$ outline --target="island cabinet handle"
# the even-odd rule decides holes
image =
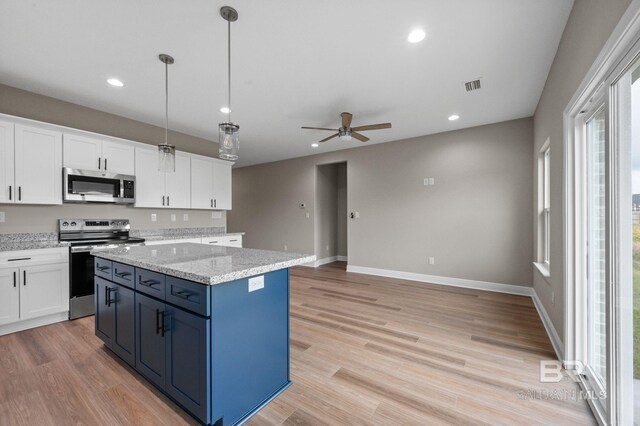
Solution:
[[[116,290],[116,294],[117,294],[117,290],[114,286],[114,288],[107,287],[106,290],[107,290],[107,294],[106,303],[107,307],[111,307],[111,303],[115,302],[115,300],[112,300],[112,291]]]
[[[140,278],[140,284],[144,285],[148,287],[152,287],[155,285],[161,284],[160,283],[156,281],[151,279],[149,280],[141,280]]]
[[[108,296],[108,291],[109,289],[106,285],[104,288],[105,292],[104,293],[104,305],[107,306],[108,306],[108,301],[109,297]]]
[[[97,265],[97,269],[100,271],[104,271],[109,269],[109,267],[107,266],[103,266]]]
[[[156,309],[156,334],[160,334],[162,338],[163,336],[164,338],[165,328],[165,315],[164,317],[165,312],[158,309]]]
[[[121,278],[127,277],[131,275],[131,273],[129,272],[118,272],[116,268],[114,275],[115,275]]]
[[[173,294],[184,299],[190,299],[188,298],[194,295],[190,292],[185,290],[181,291],[178,291]]]

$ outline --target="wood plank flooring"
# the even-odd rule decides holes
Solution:
[[[291,275],[291,370],[293,385],[246,424],[253,425],[385,425],[498,424],[502,425],[553,424],[596,425],[585,401],[578,400],[578,386],[568,379],[556,384],[539,383],[539,361],[556,357],[532,301],[526,297],[439,286],[400,280],[346,273],[344,263],[337,262],[318,268],[293,268]],[[190,425],[196,422],[108,351],[94,335],[93,316],[0,337],[0,425]]]

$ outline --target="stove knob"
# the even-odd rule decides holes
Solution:
[[[77,225],[75,221],[74,221],[69,224],[72,226],[76,226]]]
[[[112,227],[116,225],[116,222],[114,221],[113,220],[110,224]]]
[[[66,227],[70,224],[69,223],[65,221],[66,222],[63,222],[62,226],[65,227]]]

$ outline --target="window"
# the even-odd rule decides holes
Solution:
[[[538,162],[538,239],[537,243],[538,249],[538,253],[535,265],[545,278],[549,279],[550,253],[550,142],[548,138],[540,151]]]

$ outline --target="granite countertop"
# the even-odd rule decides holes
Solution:
[[[253,276],[314,261],[317,258],[313,255],[263,250],[204,245],[193,243],[173,243],[150,246],[141,246],[125,247],[102,251],[92,252],[95,256],[106,259],[134,266],[204,284],[213,285]]]
[[[65,242],[58,242],[58,233],[15,233],[13,234],[0,234],[0,252],[9,251],[15,251],[39,249],[68,247],[70,245]]]

